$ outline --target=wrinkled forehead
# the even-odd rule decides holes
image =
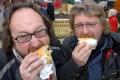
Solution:
[[[74,16],[74,21],[77,22],[81,22],[79,21],[83,22],[85,21],[94,22],[100,22],[100,18],[98,16],[92,15],[87,15],[83,13],[82,14],[78,14]]]

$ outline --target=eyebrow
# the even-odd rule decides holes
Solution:
[[[89,21],[85,22],[80,22],[73,25],[76,25],[89,23],[98,23],[100,22],[92,21],[87,22]]]
[[[47,27],[44,25],[38,25],[38,27],[34,30],[43,29]],[[43,28],[43,26],[44,26],[44,27]]]
[[[45,29],[46,28],[45,25],[38,25],[38,26],[32,33],[36,31],[41,29]],[[31,32],[22,31],[17,33],[19,34],[18,35],[22,34],[26,34]],[[43,26],[45,27],[42,27]]]

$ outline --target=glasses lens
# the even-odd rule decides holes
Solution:
[[[73,26],[77,29],[83,29],[84,25],[88,28],[93,28],[97,26],[95,25],[99,23],[96,22],[90,22],[85,24],[81,23],[76,24]]]
[[[42,29],[37,31],[36,31],[34,35],[35,35],[35,37],[39,38],[45,36],[47,33],[47,29]]]
[[[21,43],[23,43],[29,41],[31,38],[32,37],[31,34],[27,34],[25,35],[21,35],[17,37],[17,41]]]
[[[36,38],[40,38],[46,35],[47,33],[47,29],[42,29],[40,30],[39,30],[35,32],[32,34],[28,33],[30,34],[21,35],[16,38],[16,39],[19,43],[23,43],[27,42],[31,40],[33,34]]]
[[[97,23],[87,23],[86,26],[91,28],[96,26]]]
[[[77,29],[82,29],[84,25],[85,24],[80,23],[79,24],[75,24],[74,27]]]

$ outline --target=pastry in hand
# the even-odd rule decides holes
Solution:
[[[47,64],[51,63],[52,59],[51,54],[52,51],[48,45],[46,45],[40,48],[36,51],[39,57],[44,58],[45,59]]]
[[[83,43],[84,42],[88,44],[86,45],[91,45],[95,47],[93,48],[94,50],[97,44],[97,40],[93,38],[78,38],[78,43]]]

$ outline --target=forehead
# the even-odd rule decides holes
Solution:
[[[10,29],[15,31],[20,30],[25,30],[34,29],[35,27],[36,26],[45,24],[43,22],[43,20],[40,14],[33,10],[34,9],[28,8],[23,8],[21,9],[20,9],[13,13],[13,15],[11,17],[10,25]]]
[[[90,22],[97,21],[95,22],[99,21],[99,18],[96,16],[89,16],[82,13],[83,14],[78,14],[74,16],[74,21],[75,23],[80,22]]]

